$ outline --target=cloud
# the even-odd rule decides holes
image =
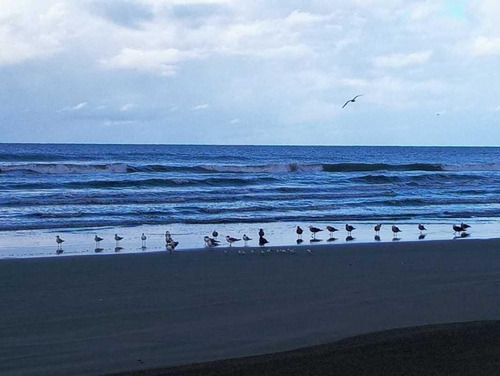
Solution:
[[[471,49],[472,54],[478,57],[483,56],[496,55],[500,54],[500,38],[490,38],[482,36],[475,39],[472,44]]]
[[[102,67],[106,69],[134,70],[144,72],[148,72],[167,77],[176,75],[178,67],[177,64],[183,61],[194,59],[199,59],[204,56],[198,51],[181,51],[175,48],[159,49],[149,49],[151,50],[128,48],[123,48],[119,54],[107,59],[102,59],[100,62]]]
[[[133,28],[137,28],[144,22],[152,20],[154,15],[151,9],[144,4],[130,0],[95,0],[90,2],[89,7],[94,14],[109,20],[114,23],[121,26]]]
[[[241,122],[240,119],[236,118],[234,120],[233,118],[230,122],[230,124],[239,124]]]
[[[201,104],[197,105],[193,107],[192,108],[193,111],[206,110],[210,107],[209,104]]]
[[[76,111],[78,111],[86,107],[87,107],[88,103],[86,102],[82,102],[74,106],[66,107],[63,108],[57,111],[58,112]]]
[[[120,109],[121,112],[125,112],[131,110],[134,106],[135,108],[134,104],[129,104],[131,103],[123,105]]]
[[[429,61],[431,57],[433,52],[430,50],[426,51],[418,52],[407,54],[394,54],[383,56],[378,56],[373,59],[373,63],[376,67],[387,68],[401,68],[411,66],[421,65],[425,64]]]

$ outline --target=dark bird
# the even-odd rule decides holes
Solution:
[[[296,232],[298,236],[298,238],[302,238],[303,230],[300,226],[297,226],[296,231]]]
[[[237,242],[242,240],[240,239],[228,236],[226,236],[226,241],[230,244],[228,245],[232,246],[232,243]]]
[[[418,228],[420,231],[421,234],[422,232],[427,230],[424,225],[420,224],[419,223]]]
[[[329,231],[331,239],[333,237],[333,233],[338,231],[339,230],[334,227],[330,226],[326,226],[326,229]]]
[[[345,228],[349,235],[350,236],[352,231],[355,230],[355,229],[356,228],[351,225],[347,224],[346,223]]]
[[[381,229],[382,224],[376,224],[378,225],[374,226],[374,230],[376,234],[380,234],[379,233]]]
[[[316,233],[321,232],[319,231],[324,231],[321,229],[313,226],[309,226],[309,229],[312,234],[312,236],[315,240]]]
[[[259,244],[260,246],[264,246],[269,243],[267,239],[266,239],[262,236],[260,236],[259,240]]]
[[[460,233],[464,231],[463,227],[461,226],[453,225],[452,227],[454,231],[454,234]]]
[[[469,226],[469,225],[462,222],[461,225],[462,228],[464,232],[465,231],[472,226]]]
[[[99,243],[104,239],[98,236],[96,234],[94,239],[96,243],[96,248],[100,248],[98,247]]]
[[[394,224],[392,227],[392,231],[394,235],[394,237],[397,237],[397,234],[402,231],[396,226]]]
[[[116,244],[116,246],[117,248],[120,241],[121,240],[124,238],[120,236],[119,237],[116,233],[114,237]]]
[[[261,228],[259,231],[259,237],[263,237],[265,234],[263,229]]]
[[[248,241],[253,240],[250,238],[245,234],[243,235],[243,239],[245,243],[246,245]]]
[[[62,246],[62,243],[65,241],[58,236],[60,235],[56,235],[56,242],[58,245],[58,250],[61,250]]]
[[[169,252],[172,253],[173,253],[173,252],[178,245],[179,243],[180,242],[172,241],[168,243],[166,247]]]
[[[347,106],[348,103],[350,102],[355,103],[356,99],[359,97],[365,95],[363,94],[359,95],[357,95],[353,98],[345,102],[345,103],[342,107],[342,109]]]
[[[212,234],[213,237],[216,238],[217,238],[219,234],[218,233],[215,229]]]

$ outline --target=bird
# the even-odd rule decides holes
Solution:
[[[99,243],[104,239],[98,236],[96,234],[94,239],[96,243],[96,248],[98,248]]]
[[[116,247],[118,247],[118,245],[119,241],[123,239],[123,237],[119,236],[116,234],[115,234],[114,238],[116,242]]]
[[[61,239],[59,235],[56,235],[56,242],[58,245],[58,250],[61,250],[62,246],[62,244],[64,241],[65,240]]]
[[[330,226],[326,226],[326,228],[329,232],[330,233],[330,237],[332,237],[334,232],[338,231],[338,229],[334,227]]]
[[[172,242],[172,238],[170,232],[168,231],[166,231],[165,235],[165,239],[167,244],[171,242]]]
[[[232,243],[239,241],[241,241],[241,239],[236,238],[228,236],[226,236],[226,241],[230,244],[228,245],[232,246]]]
[[[397,237],[397,234],[402,231],[396,226],[394,224],[392,227],[392,231],[394,235],[394,237]]]
[[[146,242],[147,238],[144,233],[142,233],[141,238],[142,244],[142,248],[146,248]]]
[[[267,239],[266,239],[262,236],[260,236],[259,240],[259,244],[260,246],[264,246],[269,243]]]
[[[454,234],[460,233],[464,231],[463,227],[461,226],[453,225],[452,227],[454,231]]]
[[[471,226],[462,222],[461,225],[461,226],[463,230],[464,231],[465,231],[469,228],[471,227]]]
[[[215,229],[212,233],[213,238],[217,238],[219,234],[218,233]]]
[[[357,95],[353,98],[345,102],[345,103],[342,107],[342,109],[347,106],[348,103],[350,102],[355,103],[356,99],[359,97],[365,95],[363,94],[359,95]]]
[[[173,253],[173,252],[177,246],[178,246],[179,242],[172,241],[168,243],[166,247],[169,252],[172,253]]]
[[[316,233],[321,232],[319,231],[324,231],[321,229],[313,226],[309,226],[309,229],[312,234],[312,238],[315,239]]]
[[[375,233],[378,234],[379,234],[379,233],[381,229],[382,224],[378,223],[380,224],[377,224],[374,228]]]
[[[250,238],[245,234],[243,235],[243,239],[245,243],[246,245],[248,241],[253,240]]]
[[[263,237],[265,234],[263,229],[261,228],[259,231],[259,237]]]
[[[350,236],[352,231],[356,229],[356,228],[351,225],[347,224],[346,223],[345,228],[349,235]]]
[[[216,240],[207,236],[205,236],[204,239],[205,242],[207,247],[212,248],[219,245],[219,241]]]
[[[297,226],[296,231],[298,237],[299,238],[297,239],[302,238],[303,230],[300,226]]]
[[[422,233],[422,232],[427,230],[423,224],[419,224],[418,226],[418,230],[419,228],[421,235]]]

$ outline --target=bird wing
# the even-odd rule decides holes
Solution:
[[[353,98],[353,100],[354,100],[359,97],[365,95],[363,94],[359,95],[358,95]]]
[[[351,100],[347,100],[349,101],[346,101],[344,105],[342,106],[342,110],[350,101],[351,103]]]

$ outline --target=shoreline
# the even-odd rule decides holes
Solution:
[[[125,254],[120,256],[5,259],[0,261],[0,294],[4,307],[0,312],[0,335],[5,344],[0,350],[0,373],[7,375],[65,374],[86,375],[119,373],[272,353],[330,343],[366,333],[413,326],[483,320],[498,320],[500,316],[498,277],[500,273],[500,239],[490,240],[467,239],[459,241],[399,242],[367,244],[346,244],[314,246],[313,256],[301,251],[295,254],[238,255],[236,246],[228,258],[222,250],[167,253]]]

